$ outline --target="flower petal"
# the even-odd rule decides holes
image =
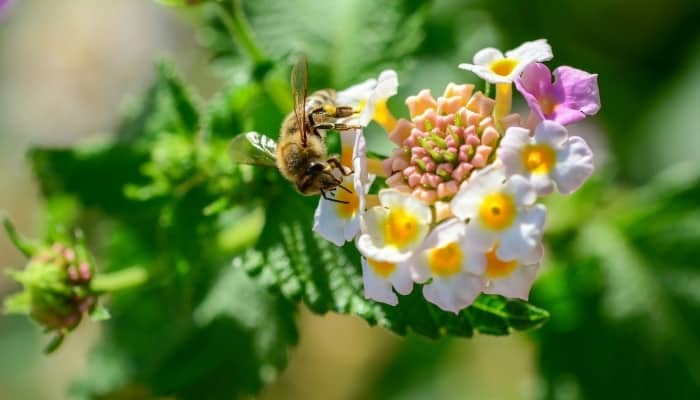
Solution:
[[[592,115],[598,112],[601,106],[598,86],[597,81],[597,74],[591,74],[585,71],[566,66],[561,66],[554,70],[555,86],[561,86],[565,94],[565,100],[563,104],[569,108],[579,110],[587,115]]]
[[[484,293],[501,295],[512,298],[519,298],[524,300],[528,300],[529,293],[535,278],[539,269],[539,263],[532,265],[520,265],[507,277],[489,281],[489,285],[484,288]]]
[[[377,275],[374,271],[368,264],[367,260],[363,257],[361,261],[362,266],[364,293],[365,297],[371,299],[394,306],[398,304],[398,298],[392,290],[392,286],[390,282]]]
[[[535,133],[534,137],[536,143],[545,143],[556,149],[561,147],[566,141],[568,137],[568,131],[564,126],[554,121],[545,120],[539,123],[535,129]]]
[[[546,213],[546,206],[538,204],[521,213],[518,219],[511,228],[505,231],[501,236],[498,247],[496,250],[496,256],[502,260],[527,259],[530,261],[534,254],[540,252],[537,248],[541,243],[542,234]]]
[[[508,58],[512,58],[521,61],[523,68],[533,62],[539,62],[551,60],[553,56],[552,50],[546,39],[537,39],[539,40],[525,42],[518,47],[512,50],[506,52],[505,56]]]
[[[469,274],[460,274],[449,280],[435,279],[430,284],[423,286],[423,294],[426,299],[440,308],[446,311],[456,313],[472,304],[483,288],[483,281],[481,277]]]
[[[593,153],[587,143],[581,137],[571,137],[564,149],[558,152],[558,161],[552,173],[552,177],[556,183],[558,191],[563,194],[570,194],[577,190],[594,171]]]
[[[495,48],[489,47],[480,50],[474,55],[473,60],[473,64],[481,66],[487,66],[494,61],[504,58],[503,52]]]

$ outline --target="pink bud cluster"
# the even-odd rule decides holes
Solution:
[[[58,290],[54,291],[46,290],[40,293],[33,289],[31,314],[36,320],[49,329],[71,329],[78,325],[84,314],[89,312],[95,306],[97,299],[96,295],[90,291],[89,284],[93,275],[92,268],[87,260],[81,260],[74,249],[61,244],[57,243],[40,252],[31,259],[27,268],[35,269],[56,268],[63,273],[62,282],[56,282],[57,287],[64,287],[69,290]]]
[[[448,202],[458,191],[462,182],[466,181],[473,171],[483,168],[492,162],[501,136],[491,115],[495,102],[480,92],[473,93],[474,86],[469,84],[458,85],[450,82],[438,100],[434,99],[429,90],[422,90],[415,96],[409,97],[406,101],[412,121],[400,120],[390,135],[390,139],[398,146],[390,157],[383,162],[383,166],[388,176],[386,182],[389,186],[405,192],[410,192],[415,197],[430,205],[440,202]],[[502,130],[512,126],[520,125],[520,118],[518,114],[512,114],[501,119]]]

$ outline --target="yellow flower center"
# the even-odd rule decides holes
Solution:
[[[395,207],[390,210],[384,225],[384,235],[386,244],[393,247],[401,248],[409,244],[415,240],[418,234],[419,229],[419,225],[415,216],[405,211],[403,208]]]
[[[369,266],[371,267],[376,274],[384,278],[388,277],[395,271],[396,267],[395,263],[379,261],[378,260],[368,259],[367,261]]]
[[[485,226],[493,230],[501,230],[509,227],[512,223],[516,215],[516,206],[511,196],[504,193],[498,192],[487,195],[482,202],[479,209],[479,215]]]
[[[545,96],[539,99],[538,98],[538,102],[542,111],[544,115],[552,115],[558,105],[557,101],[547,96]]]
[[[517,268],[518,264],[516,260],[505,262],[499,259],[496,255],[496,251],[497,245],[486,254],[486,269],[485,276],[490,279],[496,279],[503,278],[508,276]]]
[[[509,76],[518,64],[518,60],[513,59],[509,58],[503,58],[498,60],[493,61],[490,65],[490,69],[496,74],[502,76]]]
[[[442,247],[435,248],[428,251],[428,265],[433,274],[440,277],[446,277],[458,273],[461,269],[463,254],[461,249],[456,242],[452,242]]]
[[[356,214],[358,210],[359,206],[359,196],[353,192],[354,193],[349,193],[343,189],[337,188],[336,193],[335,199],[344,203],[340,203],[338,202],[334,203],[336,207],[337,213],[341,218],[345,219],[349,219],[353,218]]]
[[[556,163],[556,153],[550,146],[544,145],[532,145],[526,147],[523,153],[523,161],[526,169],[531,172],[541,174],[548,173]]]

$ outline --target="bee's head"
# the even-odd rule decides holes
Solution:
[[[322,191],[330,191],[336,188],[341,182],[333,173],[332,167],[326,163],[318,161],[309,164],[303,177],[297,181],[297,188],[301,194],[312,195],[320,193]]]

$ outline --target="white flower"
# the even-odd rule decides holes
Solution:
[[[536,127],[534,137],[530,137],[528,129],[512,127],[507,130],[498,151],[498,155],[505,167],[506,176],[520,175],[529,180],[539,195],[552,194],[555,185],[560,193],[569,194],[577,190],[592,173],[594,169],[593,156],[592,150],[581,137],[568,137],[568,133],[565,127],[553,121],[545,120]]]
[[[410,257],[414,249],[418,247],[428,232],[432,217],[432,213],[429,207],[409,194],[403,193],[393,189],[384,189],[379,192],[379,200],[381,205],[369,209],[363,214],[361,225],[362,231],[356,242],[356,246],[362,255],[370,259],[380,261],[399,262],[404,261]]]
[[[548,61],[553,58],[552,49],[545,39],[541,39],[533,41],[526,42],[515,49],[506,52],[504,57],[502,52],[494,48],[485,48],[476,53],[473,59],[473,64],[464,63],[459,65],[459,68],[471,71],[488,82],[493,83],[511,83],[515,77],[519,76],[525,67],[534,62]]]
[[[499,258],[496,253],[497,245],[486,253],[486,265],[484,276],[486,280],[485,287],[483,291],[488,294],[497,294],[513,298],[528,299],[529,292],[539,269],[539,263],[542,253],[542,246],[538,245],[536,249],[524,258],[518,258],[511,260],[505,261]]]
[[[392,291],[392,287],[401,294],[406,295],[411,292],[413,285],[409,268],[404,264],[373,260],[362,257],[362,264],[364,291],[365,297],[371,299],[388,304],[393,305],[399,304],[396,294]]]
[[[468,225],[456,219],[451,219],[436,227],[427,237],[420,248],[414,254],[408,262],[413,270],[413,277],[416,282],[423,283],[432,278],[430,282],[423,287],[423,293],[425,298],[444,310],[456,313],[470,305],[483,289],[483,275],[485,267],[485,250],[476,248],[467,238]]]
[[[498,242],[497,255],[501,260],[510,260],[518,258],[528,258],[539,249],[546,212],[544,205],[533,205],[536,199],[536,192],[525,178],[515,175],[506,181],[500,165],[493,165],[480,171],[464,183],[451,203],[452,213],[462,220],[469,220],[470,228],[467,233],[468,240],[482,248],[490,248]]]
[[[343,165],[352,164],[354,173],[348,176],[343,177],[342,186],[350,191],[344,189],[339,186],[328,196],[338,201],[330,201],[321,197],[315,212],[313,230],[322,237],[338,246],[342,246],[347,241],[352,241],[360,230],[360,218],[365,209],[365,198],[374,177],[367,174],[365,136],[359,131],[343,132],[343,143],[352,140],[353,146],[352,151],[347,153],[352,155],[351,160],[345,161]]]
[[[337,93],[336,101],[339,105],[355,107],[361,109],[360,114],[343,121],[347,123],[356,123],[366,127],[373,118],[380,120],[387,117],[385,115],[388,111],[386,104],[387,99],[391,97],[397,93],[398,85],[398,77],[395,71],[391,70],[383,70],[377,79],[370,79],[364,82],[350,87]]]

